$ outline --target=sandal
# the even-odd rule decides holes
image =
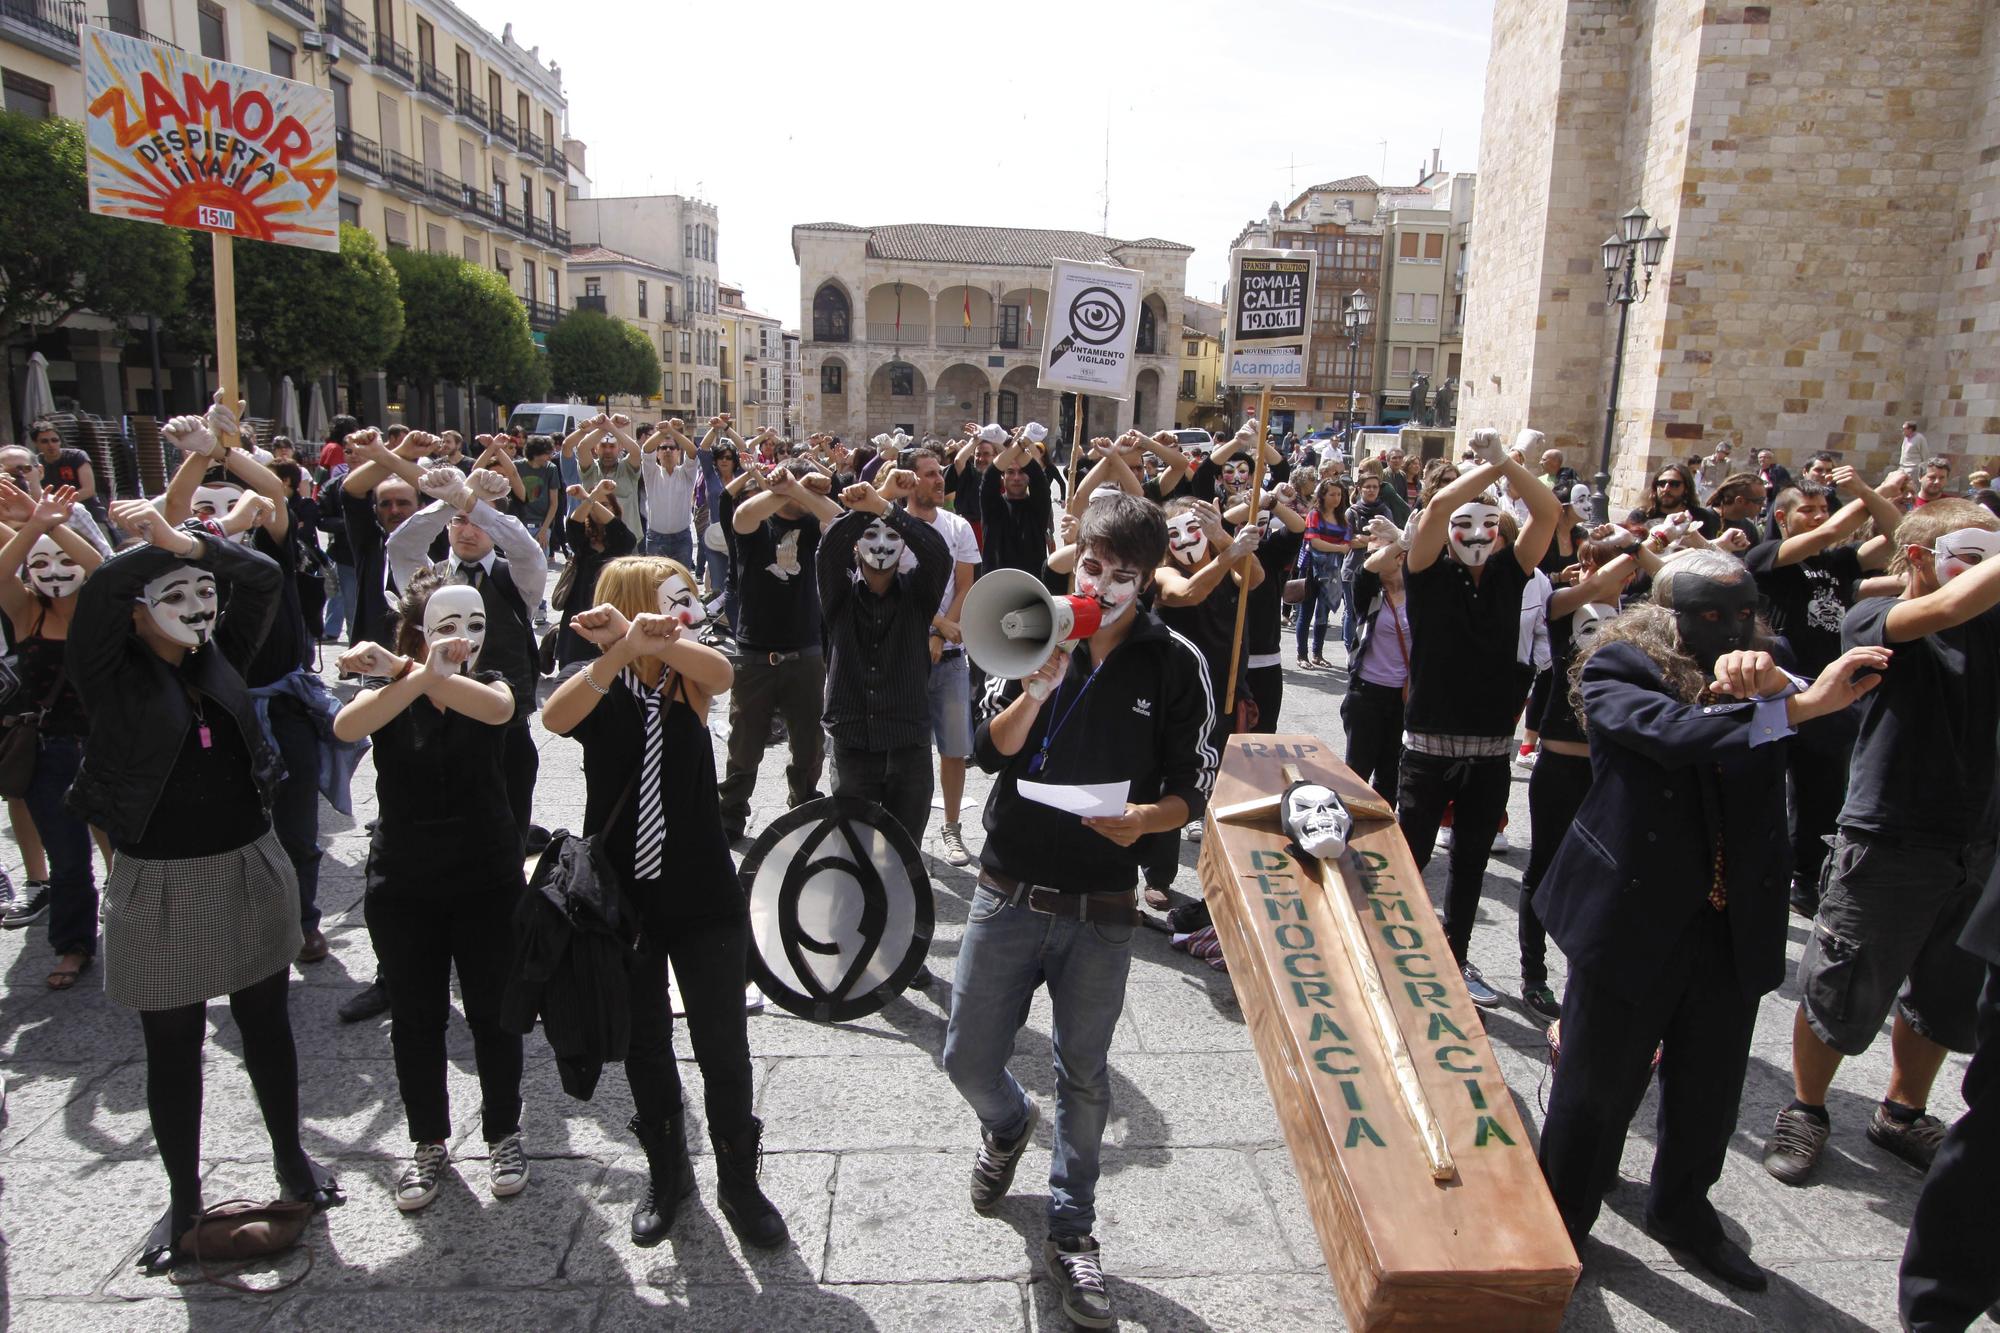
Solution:
[[[1316,656],[1311,659],[1311,665],[1316,668],[1325,669],[1333,669],[1333,664],[1322,656]]]
[[[78,978],[89,969],[93,961],[92,955],[72,950],[61,955],[56,966],[51,970],[46,979],[48,988],[54,991],[66,991],[74,987]]]
[[[1310,669],[1311,665],[1307,657],[1302,655],[1297,658],[1297,664],[1300,669]]]
[[[285,1172],[278,1171],[279,1199],[288,1202],[310,1202],[317,1211],[344,1203],[345,1197],[338,1185],[337,1178],[332,1172],[309,1157],[302,1154],[307,1173],[303,1183],[296,1178],[288,1180]]]

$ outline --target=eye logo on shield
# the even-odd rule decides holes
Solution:
[[[1051,368],[1080,342],[1093,347],[1108,345],[1117,339],[1125,327],[1127,316],[1123,300],[1109,288],[1100,285],[1083,288],[1073,297],[1068,312],[1070,331],[1051,351],[1049,362]]]
[[[876,1011],[902,991],[923,963],[934,928],[931,887],[917,847],[897,821],[874,803],[851,797],[827,797],[798,806],[770,823],[743,858],[738,876],[748,896],[752,937],[751,975],[766,995],[787,1011],[817,1022],[850,1021]]]

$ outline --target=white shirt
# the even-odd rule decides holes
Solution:
[[[947,583],[938,614],[948,613],[956,595],[956,564],[978,566],[982,559],[979,546],[970,523],[953,511],[940,507],[928,522],[944,541],[954,560],[954,576]],[[901,572],[911,572],[916,568],[917,558],[914,552],[906,547],[899,566]]]
[[[646,496],[646,515],[649,531],[668,533],[688,532],[691,526],[693,493],[700,470],[696,462],[684,454],[679,466],[671,474],[657,462],[657,452],[642,455],[641,474]]]
[[[499,554],[508,559],[510,576],[531,612],[542,599],[547,576],[547,557],[537,541],[514,516],[501,513],[483,500],[476,501],[470,511],[470,520],[488,534]],[[385,567],[394,575],[397,588],[409,588],[411,579],[430,565],[428,553],[431,543],[455,511],[441,500],[430,503],[399,525],[387,538]],[[490,556],[479,563],[490,573],[492,564]]]
[[[1900,468],[1914,480],[1929,456],[1927,441],[1923,433],[1919,431],[1902,438],[1900,446]]]

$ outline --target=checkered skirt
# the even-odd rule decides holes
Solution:
[[[121,851],[116,857],[103,898],[102,958],[106,993],[114,1002],[143,1011],[173,1008],[227,995],[291,965],[302,943],[296,876],[273,830],[233,851],[193,859],[148,860]]]

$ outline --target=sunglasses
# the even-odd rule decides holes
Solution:
[[[1683,480],[1672,478],[1660,478],[1655,483],[1656,488],[1679,489],[1685,489],[1685,484]]]

